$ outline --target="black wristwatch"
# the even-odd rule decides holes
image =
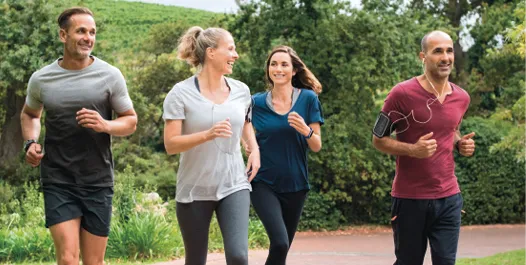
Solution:
[[[308,135],[303,137],[307,138],[305,139],[310,139],[312,136],[314,132],[312,128],[310,127],[309,126],[310,131]]]
[[[28,139],[30,140],[26,140],[24,143],[23,149],[26,154],[30,146],[34,143],[36,143],[36,140],[32,139]]]

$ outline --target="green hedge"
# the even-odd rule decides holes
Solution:
[[[500,142],[508,133],[514,129],[514,125],[510,122],[489,120],[476,117],[465,120],[462,125],[462,133],[475,132],[476,150],[473,157],[467,158],[456,155],[457,175],[464,199],[464,208],[466,213],[463,217],[463,224],[517,223],[525,221],[525,166],[524,161],[517,160],[515,152],[505,149],[492,150],[491,146]]]

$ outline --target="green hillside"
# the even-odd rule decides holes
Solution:
[[[99,30],[97,38],[98,43],[95,51],[115,51],[128,48],[137,49],[140,43],[148,34],[149,29],[155,24],[184,22],[185,24],[205,26],[222,17],[223,14],[188,8],[135,2],[99,0],[86,0],[82,1],[71,1],[64,3],[60,2],[59,10],[69,6],[79,5],[88,7],[94,12]]]

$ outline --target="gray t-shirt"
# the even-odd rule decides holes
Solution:
[[[177,175],[176,202],[187,203],[196,200],[210,200],[217,201],[235,192],[245,189],[252,190],[245,171],[245,167],[240,147],[241,134],[245,121],[245,117],[251,105],[251,97],[249,88],[243,83],[230,78],[225,78],[230,88],[230,96],[221,104],[216,104],[202,96],[196,85],[196,77],[193,76],[176,84],[167,95],[164,102],[164,111],[163,116],[164,120],[183,120],[182,129],[182,134],[186,135],[203,131],[210,129],[215,123],[229,118],[232,128],[233,135],[229,138],[217,138],[194,147],[180,155],[180,163]]]
[[[41,180],[43,184],[52,183],[74,185],[82,187],[104,187],[113,186],[113,162],[111,150],[111,135],[104,133],[98,133],[91,129],[81,127],[76,120],[76,112],[83,108],[95,110],[106,120],[112,120],[112,110],[119,113],[132,109],[133,105],[129,96],[124,78],[118,69],[93,56],[94,62],[82,70],[67,70],[58,65],[60,59],[34,73],[29,80],[26,100],[26,104],[33,109],[44,107],[46,128],[44,150],[45,154],[41,162]]]

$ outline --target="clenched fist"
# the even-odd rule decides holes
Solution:
[[[434,132],[431,132],[427,134],[419,138],[419,139],[416,143],[412,145],[411,152],[410,156],[417,158],[427,158],[432,156],[436,151],[437,147],[437,143],[435,139],[432,139],[433,133]]]

